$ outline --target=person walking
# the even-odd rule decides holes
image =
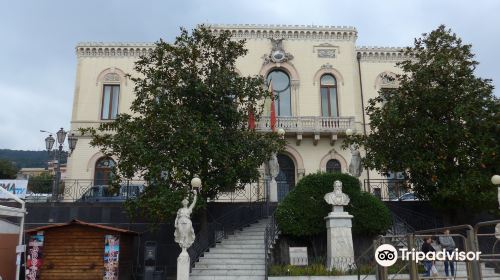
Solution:
[[[435,252],[435,250],[432,245],[432,237],[430,236],[424,238],[424,242],[421,247],[421,251],[425,254],[427,254],[429,252]],[[424,261],[423,259],[423,265],[425,270],[424,277],[430,277],[431,275],[431,270],[434,263],[432,260],[425,259]]]
[[[447,277],[452,276],[450,277],[455,277],[455,268],[454,261],[450,259],[448,254],[455,250],[456,246],[452,236],[450,236],[450,232],[448,228],[444,231],[444,235],[439,236],[439,242],[444,250],[446,255],[446,260],[444,261],[445,273]],[[451,275],[450,274],[451,271]]]

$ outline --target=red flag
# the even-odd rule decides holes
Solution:
[[[271,101],[270,118],[270,125],[273,132],[275,131],[276,123],[276,114],[274,98],[274,94],[272,84],[272,79],[269,84],[270,93],[271,97]]]
[[[253,110],[253,107],[250,107],[249,112],[249,129],[251,130],[255,130],[255,118]]]

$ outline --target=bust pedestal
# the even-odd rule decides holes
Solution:
[[[278,202],[278,196],[277,183],[275,179],[276,178],[272,178],[271,182],[269,184],[269,189],[270,187],[269,194],[269,201],[272,202]]]
[[[334,268],[340,271],[345,271],[350,268],[351,268],[354,263],[354,255],[352,235],[352,220],[353,216],[346,212],[330,212],[328,216],[324,218],[326,220],[327,234],[327,268],[330,272]]]
[[[190,258],[185,248],[183,248],[182,251],[177,259],[177,280],[189,280],[190,268]]]
[[[338,181],[334,181],[334,191],[326,194],[324,198],[327,203],[333,206],[332,211],[324,219],[326,220],[327,236],[327,261],[326,265],[328,270],[330,271],[334,268],[340,271],[345,271],[354,266],[354,255],[352,235],[352,220],[353,216],[344,211],[344,206],[348,205],[350,201],[349,197],[344,193],[342,191],[342,182]]]

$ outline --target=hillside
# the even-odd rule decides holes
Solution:
[[[15,164],[17,168],[32,167],[39,167],[43,168],[47,167],[47,163],[49,159],[49,155],[48,155],[47,151],[30,151],[20,150],[0,149],[0,159],[7,159]],[[63,153],[62,163],[65,163],[67,158],[67,153]],[[53,156],[50,157],[53,158]]]

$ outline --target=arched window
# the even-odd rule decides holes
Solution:
[[[278,191],[278,201],[282,201],[289,192],[295,185],[295,165],[292,159],[287,155],[282,154],[278,154],[277,157],[279,165],[279,173],[276,179]]]
[[[326,171],[329,173],[340,173],[341,171],[341,165],[339,161],[335,159],[331,159],[327,162],[326,167]]]
[[[115,165],[115,161],[112,159],[108,157],[102,157],[97,161],[95,165],[94,180],[94,185],[108,185],[113,177],[113,168]]]
[[[273,91],[276,97],[275,103],[277,115],[280,116],[291,116],[291,85],[289,76],[284,72],[280,70],[273,70],[268,74],[267,79],[268,82],[272,80]]]
[[[339,117],[338,109],[337,88],[337,84],[336,80],[333,75],[329,74],[324,74],[320,79],[321,108],[323,117]]]

